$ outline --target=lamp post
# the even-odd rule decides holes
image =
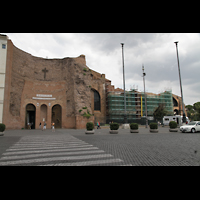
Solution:
[[[124,94],[124,124],[127,124],[127,120],[126,107],[126,100],[125,85],[125,80],[124,65],[124,48],[123,50],[124,43],[121,43],[122,47],[122,55],[123,69],[123,80]]]
[[[179,73],[180,86],[181,94],[182,102],[183,116],[183,123],[186,123],[186,119],[185,110],[183,98],[182,84],[181,77],[180,66],[179,62],[178,47],[178,41],[176,42],[174,42],[176,46],[177,56],[178,67]]]
[[[148,119],[147,116],[148,118],[147,113],[147,102],[145,88],[145,79],[146,73],[144,71],[144,64],[142,67],[143,72],[143,76],[144,90],[145,103],[145,107],[146,119],[146,128],[148,128]]]

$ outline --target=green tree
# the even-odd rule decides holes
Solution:
[[[187,113],[188,118],[192,121],[194,120],[194,116],[195,112],[193,106],[191,105],[186,105]]]
[[[168,111],[166,109],[164,104],[160,104],[155,110],[153,114],[154,118],[155,119],[160,120],[164,119],[162,118],[168,114]]]
[[[195,102],[197,103],[193,104],[193,106],[195,113],[195,120],[198,121],[200,120],[200,102]]]
[[[193,104],[193,107],[192,105],[188,105],[186,106],[187,110],[187,114],[190,120],[193,121],[200,121],[200,102],[197,102]]]
[[[200,102],[198,102],[194,104],[193,105],[194,110],[198,112],[199,114],[200,112]]]

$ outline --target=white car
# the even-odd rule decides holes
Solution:
[[[192,121],[190,122],[186,125],[180,127],[180,131],[183,132],[190,132],[194,133],[200,131],[200,121]]]

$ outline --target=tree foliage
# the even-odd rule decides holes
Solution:
[[[168,114],[168,111],[166,109],[164,104],[160,104],[155,110],[153,114],[154,118],[154,119],[161,120],[162,120],[162,118]]]
[[[192,105],[187,105],[186,107],[187,111],[187,115],[191,121],[200,121],[200,102],[197,102]]]

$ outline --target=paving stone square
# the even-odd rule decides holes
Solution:
[[[69,129],[57,129],[55,133],[50,130],[43,131],[39,130],[6,130],[4,136],[0,137],[0,166],[84,166],[200,166],[200,133],[171,133],[167,127],[159,127],[159,133],[150,133],[148,129],[140,126],[139,133],[130,133],[130,130],[126,129],[119,129],[119,134],[109,134],[109,129],[95,129],[95,135],[86,135],[84,129],[79,130]]]

